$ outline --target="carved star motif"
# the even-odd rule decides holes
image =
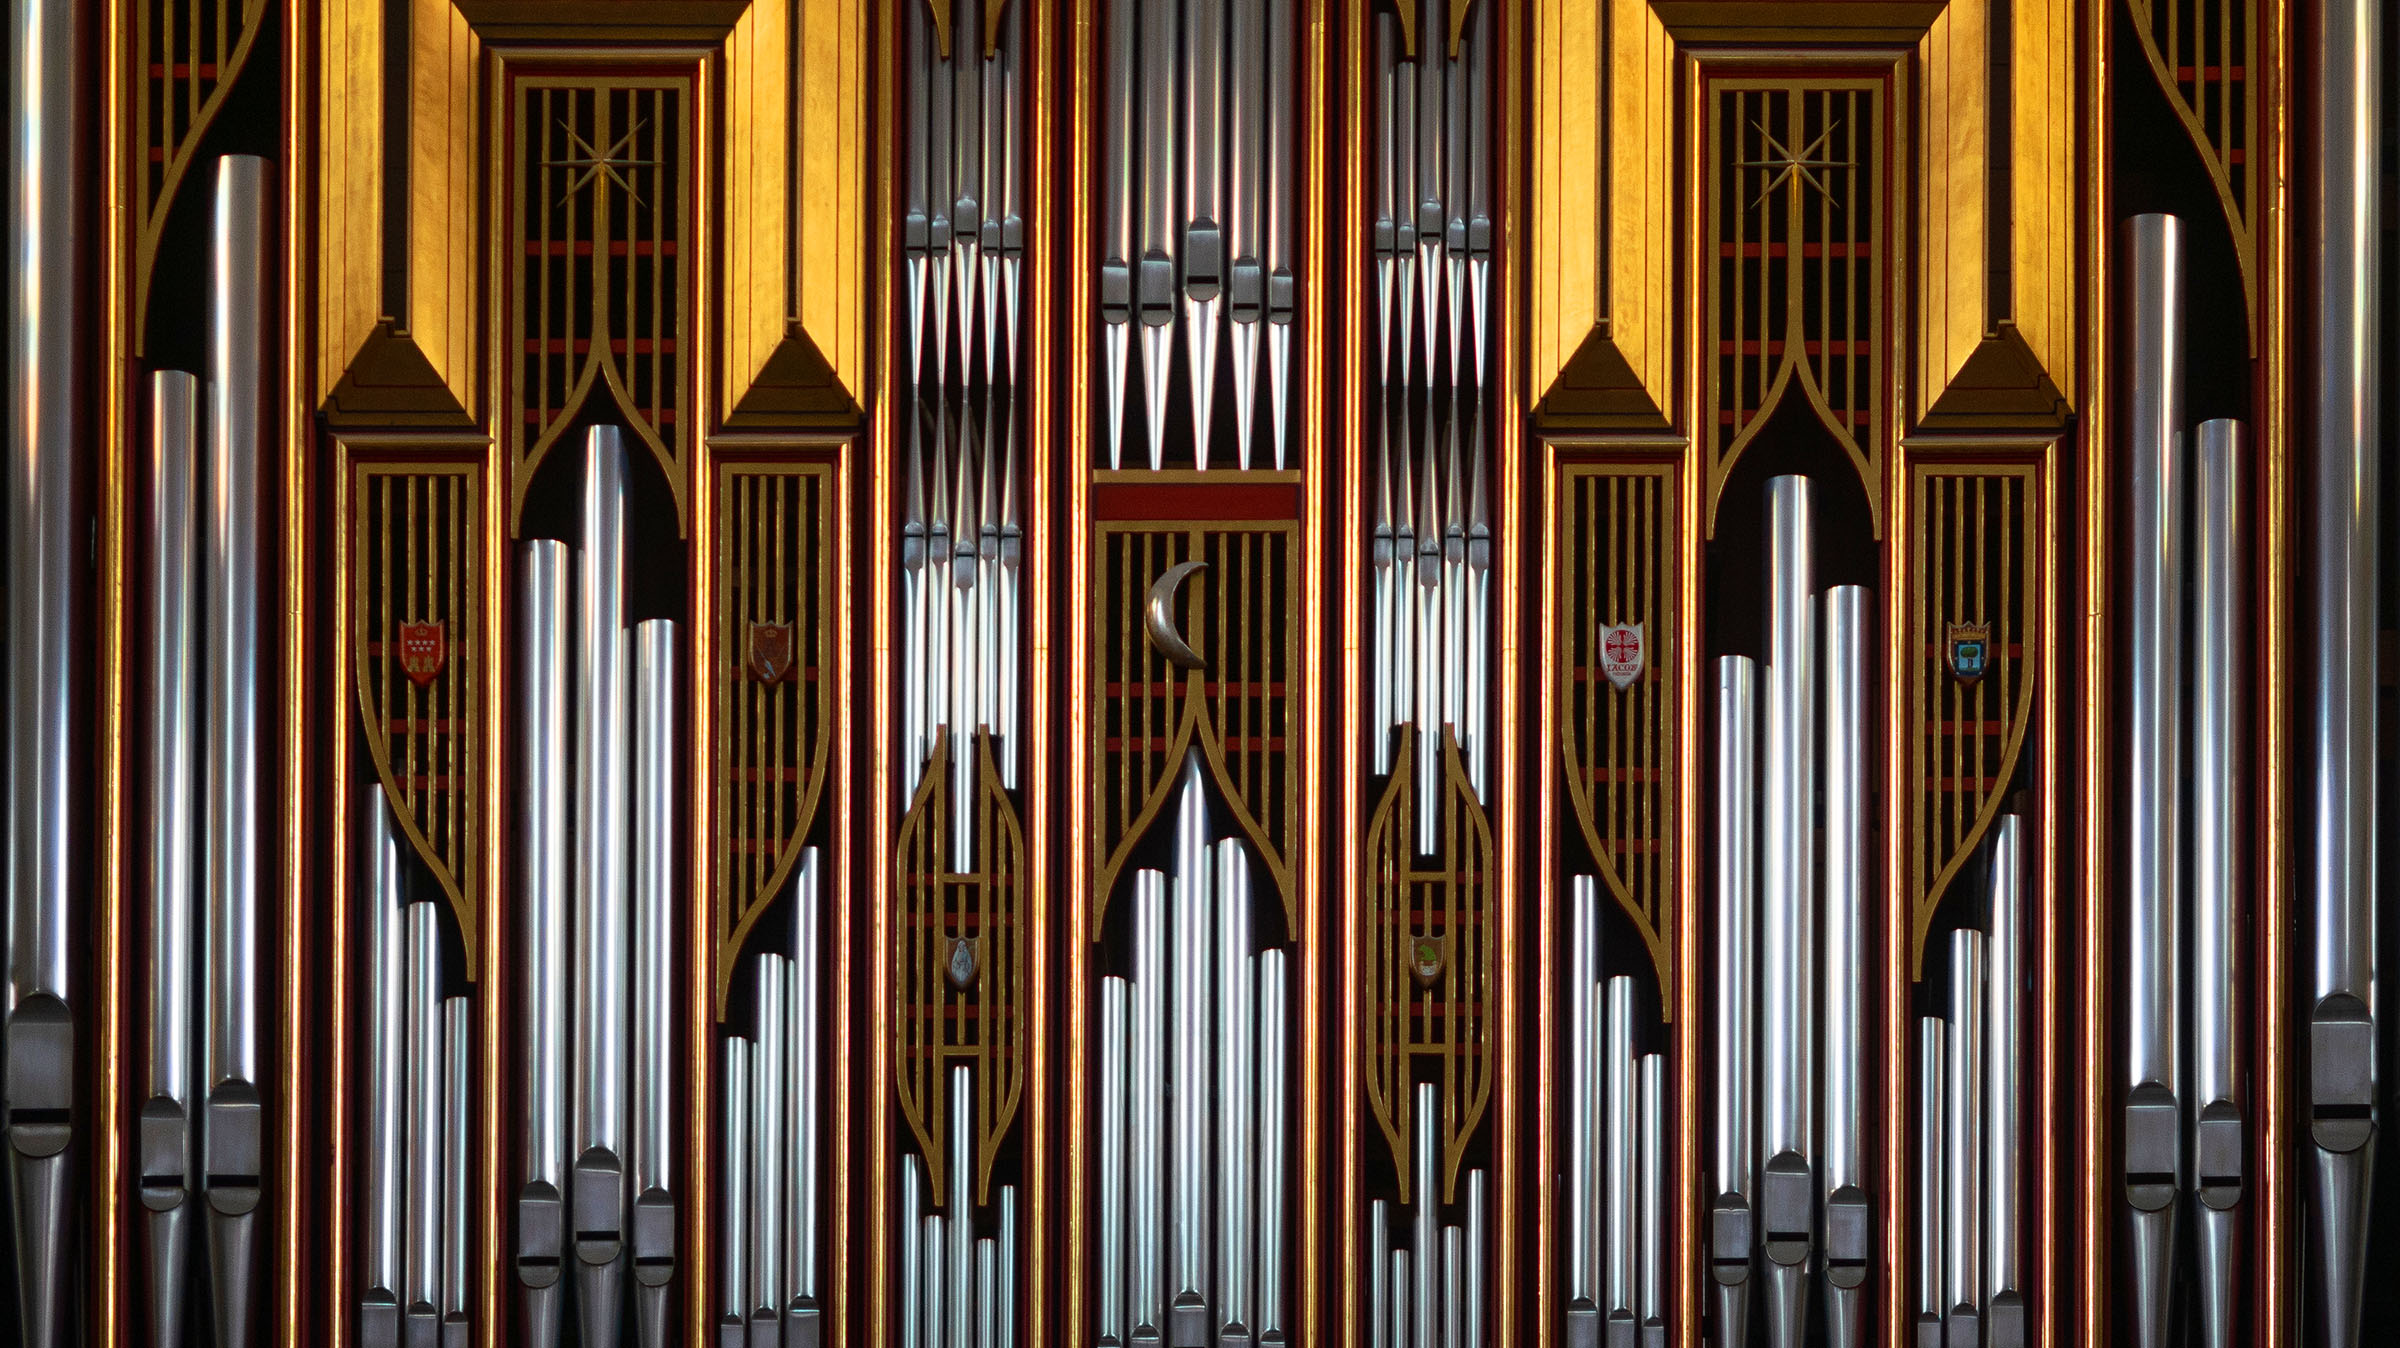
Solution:
[[[623,158],[644,128],[644,120],[637,118],[631,128],[604,153],[597,151],[570,125],[561,126],[579,157],[547,159],[544,166],[554,168],[579,168],[583,171],[571,181],[560,198],[562,205],[596,177],[602,174],[625,191],[636,204],[644,204],[637,190],[621,170],[657,165],[657,160]]]
[[[1814,170],[1853,167],[1854,161],[1814,157],[1822,150],[1835,128],[1829,124],[1814,141],[1796,154],[1789,150],[1761,123],[1753,122],[1754,127],[1766,144],[1769,159],[1740,161],[1738,167],[1775,171],[1759,194],[1749,205],[1754,209],[1785,184],[1807,184],[1830,202],[1833,198],[1831,189]]]

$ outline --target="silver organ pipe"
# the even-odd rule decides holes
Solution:
[[[1394,1348],[1410,1348],[1418,1342],[1415,1332],[1414,1302],[1411,1257],[1409,1250],[1396,1250],[1391,1253],[1389,1320],[1390,1329],[1388,1341]]]
[[[1257,1191],[1254,1213],[1256,1234],[1255,1319],[1261,1348],[1275,1348],[1291,1338],[1284,1316],[1284,1264],[1287,1180],[1289,1074],[1288,1036],[1290,1023],[1287,950],[1269,947],[1256,953],[1258,1071],[1254,1093],[1257,1106],[1254,1167]]]
[[[1815,1241],[1814,1054],[1815,890],[1812,822],[1816,636],[1811,485],[1805,477],[1780,476],[1768,481],[1767,662],[1763,682],[1764,774],[1760,861],[1763,969],[1762,996],[1759,1234],[1768,1257],[1769,1324],[1778,1346],[1796,1346],[1806,1314],[1806,1273]]]
[[[1241,842],[1228,838],[1212,845],[1215,919],[1217,1108],[1221,1111],[1216,1157],[1219,1205],[1214,1217],[1219,1302],[1214,1308],[1220,1344],[1248,1343],[1258,1328],[1251,1316],[1250,1255],[1254,1232],[1251,1204],[1256,1119],[1250,1089],[1258,1064],[1252,1023],[1255,960],[1252,954],[1250,877]]]
[[[1175,874],[1171,898],[1173,975],[1170,1006],[1173,1046],[1168,1087],[1173,1102],[1170,1159],[1169,1249],[1172,1267],[1168,1330],[1172,1348],[1198,1348],[1212,1333],[1206,1296],[1209,1281],[1207,1241],[1212,1076],[1210,1069],[1209,899],[1211,892],[1205,836],[1209,824],[1197,751],[1188,754],[1181,773],[1174,839]]]
[[[754,964],[755,1015],[758,1031],[752,1050],[751,1136],[749,1262],[752,1270],[748,1311],[754,1320],[776,1321],[784,1298],[783,1220],[786,1214],[784,1186],[787,1170],[782,1142],[788,1086],[786,1081],[785,1006],[789,963],[776,955],[760,956]]]
[[[821,1207],[818,1188],[824,1164],[820,1149],[822,1042],[820,1035],[823,890],[821,852],[809,846],[801,853],[796,901],[793,973],[787,1003],[791,1117],[788,1157],[791,1201],[787,1237],[788,1331],[810,1345],[817,1341],[822,1311],[818,1288]]]
[[[2300,153],[2313,161],[2318,194],[2297,287],[2316,296],[2312,373],[2299,400],[2313,437],[2302,450],[2313,485],[2306,619],[2313,652],[2300,704],[2316,829],[2305,845],[2304,893],[2310,919],[2309,1131],[2314,1178],[2307,1263],[2314,1276],[2315,1317],[2332,1348],[2360,1343],[2377,1110],[2377,673],[2382,459],[2388,454],[2380,400],[2387,391],[2379,250],[2389,248],[2382,211],[2384,24],[2388,7],[2373,0],[2328,0],[2314,29],[2319,112]]]
[[[568,961],[560,955],[570,948],[569,707],[558,691],[569,686],[571,551],[560,541],[543,539],[521,544],[518,669],[523,782],[517,794],[525,940],[523,944],[523,1183],[517,1210],[517,1272],[524,1290],[523,1322],[528,1343],[545,1348],[558,1339],[567,1227],[565,1208],[568,1156],[567,1026],[569,1022]]]
[[[2189,1100],[2200,1271],[2202,1342],[2210,1348],[2229,1348],[2236,1339],[2237,1206],[2242,1192],[2245,1147],[2240,1045],[2241,980],[2240,835],[2244,823],[2237,798],[2246,758],[2241,749],[2245,647],[2240,595],[2246,578],[2241,482],[2246,449],[2240,423],[2214,419],[2199,427],[2193,540],[2192,727],[2193,1091]]]
[[[1156,1344],[1164,1341],[1165,1250],[1164,1185],[1166,1172],[1164,1086],[1168,1078],[1166,1044],[1167,968],[1167,880],[1163,872],[1143,869],[1135,876],[1133,926],[1134,961],[1127,1103],[1130,1188],[1128,1199],[1128,1322],[1133,1344]]]
[[[1948,1133],[1945,1109],[1947,1097],[1947,1024],[1939,1016],[1923,1016],[1918,1020],[1918,1061],[1916,1115],[1919,1163],[1916,1172],[1917,1209],[1915,1226],[1916,1342],[1918,1348],[1941,1348],[1946,1307],[1943,1294],[1947,1284],[1946,1217],[1948,1174],[1945,1147]]]
[[[1388,1319],[1386,1308],[1392,1304],[1389,1277],[1391,1256],[1389,1204],[1385,1199],[1373,1199],[1369,1205],[1368,1238],[1368,1260],[1366,1268],[1366,1337],[1369,1348],[1386,1348],[1388,1336]]]
[[[1728,1342],[1741,1342],[1746,1335],[1749,1281],[1753,1247],[1754,1142],[1752,1085],[1755,1071],[1755,798],[1756,668],[1751,658],[1732,654],[1717,661],[1717,865],[1715,905],[1715,1125],[1712,1170],[1717,1193],[1711,1208],[1710,1256],[1718,1324]],[[1585,978],[1572,981],[1569,996],[1589,996]],[[1578,876],[1578,897],[1591,882]]]
[[[1489,1210],[1488,1189],[1484,1170],[1476,1169],[1468,1172],[1466,1183],[1467,1219],[1465,1229],[1466,1254],[1465,1293],[1462,1309],[1465,1331],[1462,1342],[1469,1348],[1476,1348],[1485,1342],[1489,1237]]]
[[[902,1348],[924,1348],[925,1340],[919,1318],[923,1279],[927,1276],[922,1264],[921,1232],[927,1203],[922,1162],[916,1156],[904,1154],[899,1158],[897,1245],[898,1283],[897,1314]],[[735,1041],[728,1040],[729,1055]]]
[[[1411,1250],[1417,1274],[1413,1287],[1414,1342],[1423,1345],[1438,1345],[1442,1281],[1442,1267],[1435,1191],[1437,1178],[1438,1092],[1431,1082],[1420,1082],[1415,1085],[1415,1129],[1412,1139],[1412,1169],[1415,1200]]]
[[[1985,1201],[1983,1244],[1985,1263],[1983,1285],[1987,1298],[1986,1341],[1995,1345],[2025,1342],[2023,1281],[2021,1277],[2021,1179],[2022,1059],[2020,1006],[2023,975],[2023,872],[2022,829],[2018,815],[2004,814],[1995,822],[1990,846],[1991,868],[1984,997],[1986,1080],[1983,1092],[1985,1119],[1983,1178]]]
[[[365,1290],[361,1311],[361,1341],[378,1348],[398,1343],[404,1281],[406,1159],[403,1146],[402,1112],[406,1098],[408,1053],[403,1000],[407,972],[400,851],[384,789],[377,783],[361,790],[367,872],[365,895],[369,986],[366,1016],[368,1041],[365,1253]]]
[[[1945,1298],[1953,1328],[1952,1341],[1976,1342],[1983,1297],[1981,1242],[1983,1210],[1982,1133],[1985,1115],[1983,1061],[1985,1050],[1982,989],[1985,948],[1984,934],[1968,928],[1952,932],[1948,1029],[1949,1040],[1944,1115],[1947,1132],[1943,1149],[1946,1166],[1944,1250],[1946,1254]]]
[[[1598,985],[1596,967],[1599,900],[1594,877],[1579,874],[1571,880],[1568,967],[1567,1081],[1569,1097],[1566,1191],[1566,1262],[1564,1285],[1569,1317],[1598,1315],[1598,1233],[1593,1229],[1597,1180],[1593,1142],[1600,1116],[1591,1048],[1598,1039]]]
[[[1128,1187],[1127,1159],[1128,1023],[1130,996],[1128,980],[1119,976],[1102,977],[1099,1003],[1100,1041],[1097,1209],[1098,1213],[1097,1263],[1098,1342],[1105,1348],[1119,1348],[1127,1342],[1126,1303],[1126,1206],[1122,1198]]]
[[[747,1342],[747,1326],[753,1295],[751,1222],[752,1092],[753,1042],[728,1035],[723,1042],[723,1089],[721,1110],[723,1183],[720,1222],[721,1269],[720,1344],[725,1348],[738,1348]],[[903,1212],[917,1189],[915,1166],[905,1164],[902,1177]],[[913,1268],[903,1259],[904,1288]]]
[[[2126,317],[2130,348],[2125,425],[2128,552],[2124,586],[2128,617],[2126,645],[2126,795],[2146,805],[2128,813],[2125,1185],[2132,1212],[2137,1332],[2144,1348],[2164,1345],[2175,1233],[2175,1201],[2185,1170],[2180,1138],[2182,992],[2176,965],[2182,942],[2181,867],[2181,706],[2184,459],[2181,384],[2184,320],[2180,222],[2170,215],[2141,215],[2131,220],[2126,238],[2132,303]]]
[[[1465,1298],[1464,1274],[1466,1264],[1463,1227],[1453,1224],[1442,1227],[1440,1247],[1442,1282],[1440,1290],[1441,1314],[1441,1341],[1445,1348],[1461,1348],[1464,1338],[1463,1310]]]
[[[206,913],[202,1084],[208,1094],[201,1143],[211,1251],[212,1301],[218,1342],[248,1342],[252,1308],[254,1216],[262,1197],[264,1132],[259,1077],[260,748],[262,623],[260,517],[264,493],[262,440],[264,313],[271,282],[268,267],[269,187],[265,160],[237,154],[217,161],[209,298],[206,464],[201,579],[205,640],[201,687],[203,746],[200,768]]]
[[[570,1202],[582,1326],[607,1346],[615,1342],[625,1242],[629,929],[626,850],[627,744],[626,636],[623,618],[624,478],[626,469],[621,430],[597,425],[587,433],[581,506],[582,532],[573,618],[576,760],[576,899],[574,927],[576,1033],[573,1185]]]
[[[1872,1216],[1865,1198],[1865,1002],[1870,968],[1866,955],[1871,797],[1868,762],[1867,684],[1872,675],[1871,594],[1861,586],[1841,584],[1824,592],[1824,799],[1825,859],[1822,963],[1824,1015],[1822,1220],[1829,1334],[1837,1348],[1863,1342],[1863,1286],[1870,1258]]]
[[[945,1348],[948,1342],[948,1328],[944,1307],[948,1281],[944,1218],[939,1212],[928,1212],[920,1223],[918,1284],[920,1292],[918,1342],[925,1348]]]
[[[1620,975],[1606,980],[1604,1077],[1605,1081],[1604,1182],[1603,1306],[1609,1322],[1636,1323],[1635,1306],[1638,1235],[1638,1083],[1633,1031],[1634,979]]]
[[[440,1299],[444,1348],[465,1348],[468,1328],[467,1309],[471,1265],[469,1251],[474,1187],[469,1152],[472,1130],[472,1083],[469,1004],[465,996],[451,996],[440,1002],[442,1049],[442,1196],[438,1220],[441,1234]]]
[[[15,1212],[18,1325],[28,1348],[57,1348],[69,1310],[68,1183],[74,1114],[68,924],[75,880],[71,819],[81,800],[70,720],[79,637],[75,593],[89,539],[75,509],[76,460],[89,453],[79,366],[87,337],[82,194],[73,188],[90,155],[83,132],[90,95],[77,88],[91,46],[79,6],[21,0],[13,7],[15,75],[10,84],[17,149],[10,157],[12,270],[8,406],[8,773],[7,908],[0,949],[9,964],[5,992],[5,1118]]]
[[[950,1348],[969,1348],[970,1324],[978,1304],[974,1291],[972,1196],[974,1157],[973,1099],[974,1083],[971,1068],[957,1064],[950,1069],[950,1156],[946,1159],[950,1190],[944,1212],[947,1241],[943,1254],[948,1277],[946,1335]]]
[[[1638,1186],[1639,1212],[1635,1309],[1645,1341],[1663,1345],[1666,1312],[1665,1273],[1667,1254],[1665,1129],[1666,1091],[1663,1054],[1653,1052],[1638,1059]]]
[[[632,922],[630,1187],[634,1198],[629,1236],[643,1348],[661,1348],[666,1332],[666,1286],[673,1272],[675,1251],[674,1162],[672,1107],[675,1053],[669,1011],[673,989],[675,820],[678,795],[674,788],[678,650],[676,624],[665,618],[637,623],[631,634],[632,763],[631,918]]]
[[[444,1090],[439,910],[435,902],[421,899],[404,908],[405,959],[404,1018],[408,1055],[404,1125],[406,1223],[403,1304],[410,1342],[430,1333],[439,1316],[442,1246]]]

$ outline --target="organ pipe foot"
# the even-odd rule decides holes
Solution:
[[[183,1341],[185,1290],[188,1280],[189,1222],[190,1206],[182,1201],[184,1191],[179,1186],[171,1189],[172,1204],[151,1209],[146,1223],[149,1260],[149,1342],[159,1348],[179,1348]],[[145,1183],[141,1194],[146,1207],[161,1190]]]
[[[1914,1342],[1917,1348],[1943,1348],[1943,1325],[1940,1316],[1930,1313],[1920,1313],[1914,1321]]]
[[[781,1324],[772,1311],[763,1308],[753,1312],[748,1322],[745,1348],[780,1348],[781,1336]]]
[[[2174,1247],[2174,1214],[2171,1203],[2153,1210],[2136,1210],[2133,1215],[2134,1313],[2138,1348],[2167,1348]]]
[[[57,1348],[62,1341],[66,1244],[66,1185],[71,1137],[72,1023],[65,1004],[53,995],[37,994],[26,997],[8,1018],[5,1099],[15,1213],[19,1304],[25,1348]]]
[[[719,1348],[747,1348],[747,1319],[739,1314],[728,1313],[719,1320],[717,1339]]]
[[[1984,1329],[1987,1348],[2024,1348],[2029,1341],[2025,1302],[2016,1291],[2006,1291],[1993,1296],[1986,1306]]]
[[[621,1297],[625,1254],[622,1167],[616,1155],[605,1147],[586,1148],[573,1166],[573,1213],[580,1337],[583,1348],[615,1348],[619,1338]]]
[[[1663,1318],[1652,1316],[1641,1323],[1640,1340],[1641,1348],[1666,1348],[1667,1340],[1666,1326]]]
[[[1714,1309],[1715,1334],[1713,1342],[1721,1348],[1738,1348],[1747,1343],[1748,1333],[1749,1286],[1746,1278],[1747,1264],[1742,1265],[1743,1278],[1730,1282],[1723,1281],[1724,1263],[1715,1265],[1720,1279],[1712,1288]]]
[[[664,1279],[654,1283],[643,1281],[641,1268],[637,1264],[635,1296],[636,1324],[639,1348],[666,1348],[668,1341],[668,1289]]]
[[[1978,1348],[1981,1342],[1979,1317],[1972,1306],[1962,1303],[1952,1307],[1947,1320],[1945,1343],[1947,1348]]]
[[[562,1295],[553,1272],[551,1281],[537,1287],[529,1286],[522,1296],[522,1322],[525,1334],[524,1342],[531,1348],[555,1348],[560,1336]]]
[[[1238,1325],[1229,1324],[1220,1331],[1217,1340],[1218,1348],[1252,1348],[1252,1337],[1247,1329]]]
[[[228,1212],[212,1204],[206,1222],[211,1268],[211,1298],[215,1332],[214,1344],[247,1345],[251,1343],[253,1259],[257,1219],[254,1211]],[[256,1189],[251,1189],[252,1203],[256,1203]]]
[[[1829,1267],[1827,1297],[1825,1312],[1828,1348],[1858,1348],[1863,1342],[1863,1297],[1856,1285],[1844,1286],[1834,1281]]]
[[[620,1318],[624,1263],[618,1259],[605,1262],[581,1261],[575,1273],[580,1332],[579,1343],[588,1348],[615,1348],[620,1340]],[[586,1243],[579,1239],[579,1247]]]
[[[471,1337],[469,1321],[463,1312],[453,1311],[443,1316],[440,1326],[440,1338],[441,1348],[469,1348]]]
[[[2360,1340],[2366,1226],[2365,1215],[2371,1175],[2371,1150],[2363,1141],[2347,1150],[2331,1150],[2322,1145],[2315,1148],[2316,1201],[2310,1233],[2310,1266],[2316,1271],[2320,1322],[2325,1327],[2321,1342],[2328,1348],[2356,1348]],[[2321,1138],[2327,1131],[2321,1124],[2315,1131]]]
[[[401,1334],[401,1307],[389,1292],[378,1289],[370,1291],[361,1303],[359,1313],[359,1334],[362,1348],[400,1348]]]
[[[1195,467],[1205,471],[1208,462],[1213,426],[1219,299],[1186,299],[1183,304],[1183,319],[1188,338],[1186,350],[1189,361],[1191,408],[1194,436]]]
[[[1770,1348],[1801,1348],[1805,1345],[1810,1281],[1805,1259],[1787,1263],[1778,1261],[1770,1262],[1766,1269],[1766,1311]]]
[[[403,1319],[403,1348],[442,1348],[440,1317],[435,1307],[428,1302],[418,1301],[409,1305]]]
[[[1135,1326],[1128,1341],[1130,1348],[1160,1348],[1164,1341],[1158,1328],[1154,1325],[1145,1323]]]
[[[1639,1326],[1632,1313],[1628,1310],[1621,1308],[1610,1312],[1604,1324],[1604,1341],[1606,1348],[1638,1348],[1639,1336]]]
[[[2238,1304],[2235,1278],[2237,1215],[2233,1210],[2203,1206],[2196,1216],[2199,1271],[2200,1348],[2230,1348],[2234,1342],[2234,1326]]]

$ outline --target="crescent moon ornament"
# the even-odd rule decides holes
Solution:
[[[1172,667],[1184,670],[1199,670],[1205,668],[1204,658],[1189,645],[1177,629],[1174,608],[1175,595],[1185,579],[1193,572],[1207,568],[1206,560],[1187,560],[1168,568],[1150,587],[1145,614],[1145,628],[1150,641],[1167,659]]]

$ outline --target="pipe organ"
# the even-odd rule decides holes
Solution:
[[[2391,1018],[2376,987],[2393,949],[2400,649],[2389,409],[2395,34],[2374,0],[1922,0],[1827,6],[1764,0],[702,0],[12,0],[5,446],[6,922],[0,922],[0,1316],[28,1347],[1277,1348],[1738,1348],[2353,1347],[2400,1314]]]

